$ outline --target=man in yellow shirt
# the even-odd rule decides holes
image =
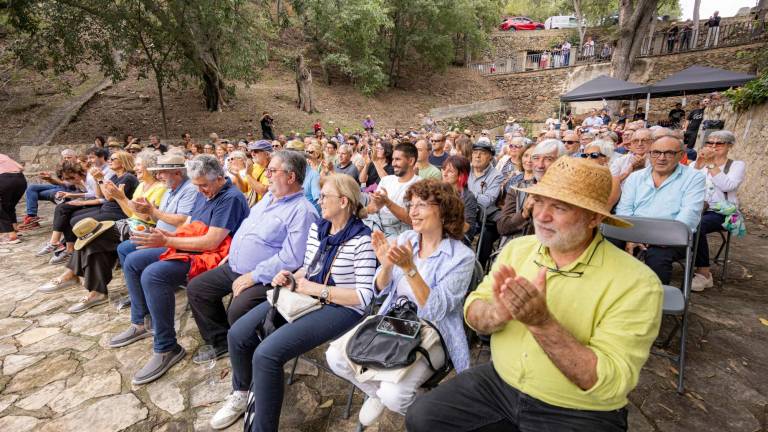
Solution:
[[[611,189],[610,170],[582,159],[561,157],[550,168],[538,184],[525,190],[534,199],[533,218],[536,235],[517,238],[505,246],[488,276],[465,302],[465,322],[480,333],[491,335],[492,362],[466,371],[418,399],[408,412],[406,421],[408,432],[488,430],[618,431],[627,429],[627,394],[634,388],[660,326],[663,293],[661,283],[653,271],[603,238],[599,231],[600,222],[627,227],[627,222],[610,214],[608,202]]]
[[[248,144],[248,149],[251,155],[253,162],[252,170],[247,175],[246,179],[249,190],[247,195],[249,203],[251,207],[262,198],[267,191],[269,184],[269,180],[266,173],[266,169],[270,162],[271,156],[273,149],[271,142],[266,140],[260,140]]]

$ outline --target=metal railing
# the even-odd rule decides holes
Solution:
[[[698,30],[692,28],[678,27],[676,31],[672,28],[655,32],[652,37],[644,38],[641,48],[640,56],[643,57],[709,49],[754,43],[765,39],[768,28],[767,22],[747,21],[713,27],[699,26]]]
[[[701,25],[698,31],[691,29],[672,32],[668,29],[655,32],[652,37],[645,37],[641,46],[639,57],[662,55],[748,44],[768,39],[768,22],[747,21],[723,25],[714,29]],[[470,63],[466,67],[484,75],[505,74],[567,67],[571,66],[611,61],[614,49],[613,40],[599,40],[593,42],[587,41],[582,46],[575,45],[565,51],[556,47],[539,51],[530,51],[515,58],[500,58],[493,61]]]

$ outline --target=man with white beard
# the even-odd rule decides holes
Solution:
[[[407,412],[406,427],[409,432],[487,430],[554,430],[622,431],[627,429],[627,395],[635,386],[660,326],[663,291],[659,279],[650,269],[603,238],[598,227],[602,223],[628,227],[627,222],[610,214],[609,200],[612,180],[609,169],[582,159],[562,157],[551,165],[542,180],[525,190],[533,199],[532,214],[536,235],[516,238],[503,249],[490,273],[465,302],[464,311],[467,324],[479,333],[491,335],[491,352],[493,361],[467,370],[416,400]]]

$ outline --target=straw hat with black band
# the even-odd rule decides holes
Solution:
[[[162,155],[158,157],[157,164],[153,167],[147,169],[150,171],[173,170],[186,169],[186,159],[182,155],[167,153],[169,154]]]
[[[115,221],[98,221],[93,218],[84,218],[74,225],[72,229],[73,234],[77,237],[74,247],[75,250],[80,250],[97,238],[103,233],[115,225]]]
[[[631,227],[632,224],[610,213],[609,199],[612,187],[612,177],[609,169],[584,159],[562,156],[551,165],[538,183],[526,188],[512,188],[529,194],[541,196],[553,199],[605,216],[604,223],[624,228]]]

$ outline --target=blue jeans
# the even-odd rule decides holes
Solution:
[[[126,257],[123,264],[123,268],[125,280],[131,301],[131,322],[138,325],[143,324],[145,315],[149,313],[152,318],[152,325],[154,332],[153,348],[156,353],[168,352],[174,348],[177,344],[174,326],[175,304],[175,291],[178,286],[186,282],[190,264],[182,261],[159,261],[159,257],[167,248],[152,248],[137,250]]]
[[[68,190],[65,187],[51,184],[29,184],[26,190],[26,214],[30,216],[37,216],[38,212],[38,202],[40,199],[54,202],[56,192]]]
[[[117,251],[120,264],[123,269],[125,266],[125,260],[127,256],[131,253],[136,251],[137,249],[135,244],[129,240],[122,241],[117,247]]]
[[[307,352],[324,343],[341,335],[358,323],[362,317],[360,313],[349,308],[337,305],[325,305],[320,309],[282,326],[260,343],[256,330],[257,325],[262,322],[271,306],[268,302],[263,302],[236,321],[228,332],[228,345],[233,374],[233,390],[244,391],[250,389],[255,399],[255,416],[251,431],[277,431],[284,393],[284,379],[283,366],[289,360]]]

